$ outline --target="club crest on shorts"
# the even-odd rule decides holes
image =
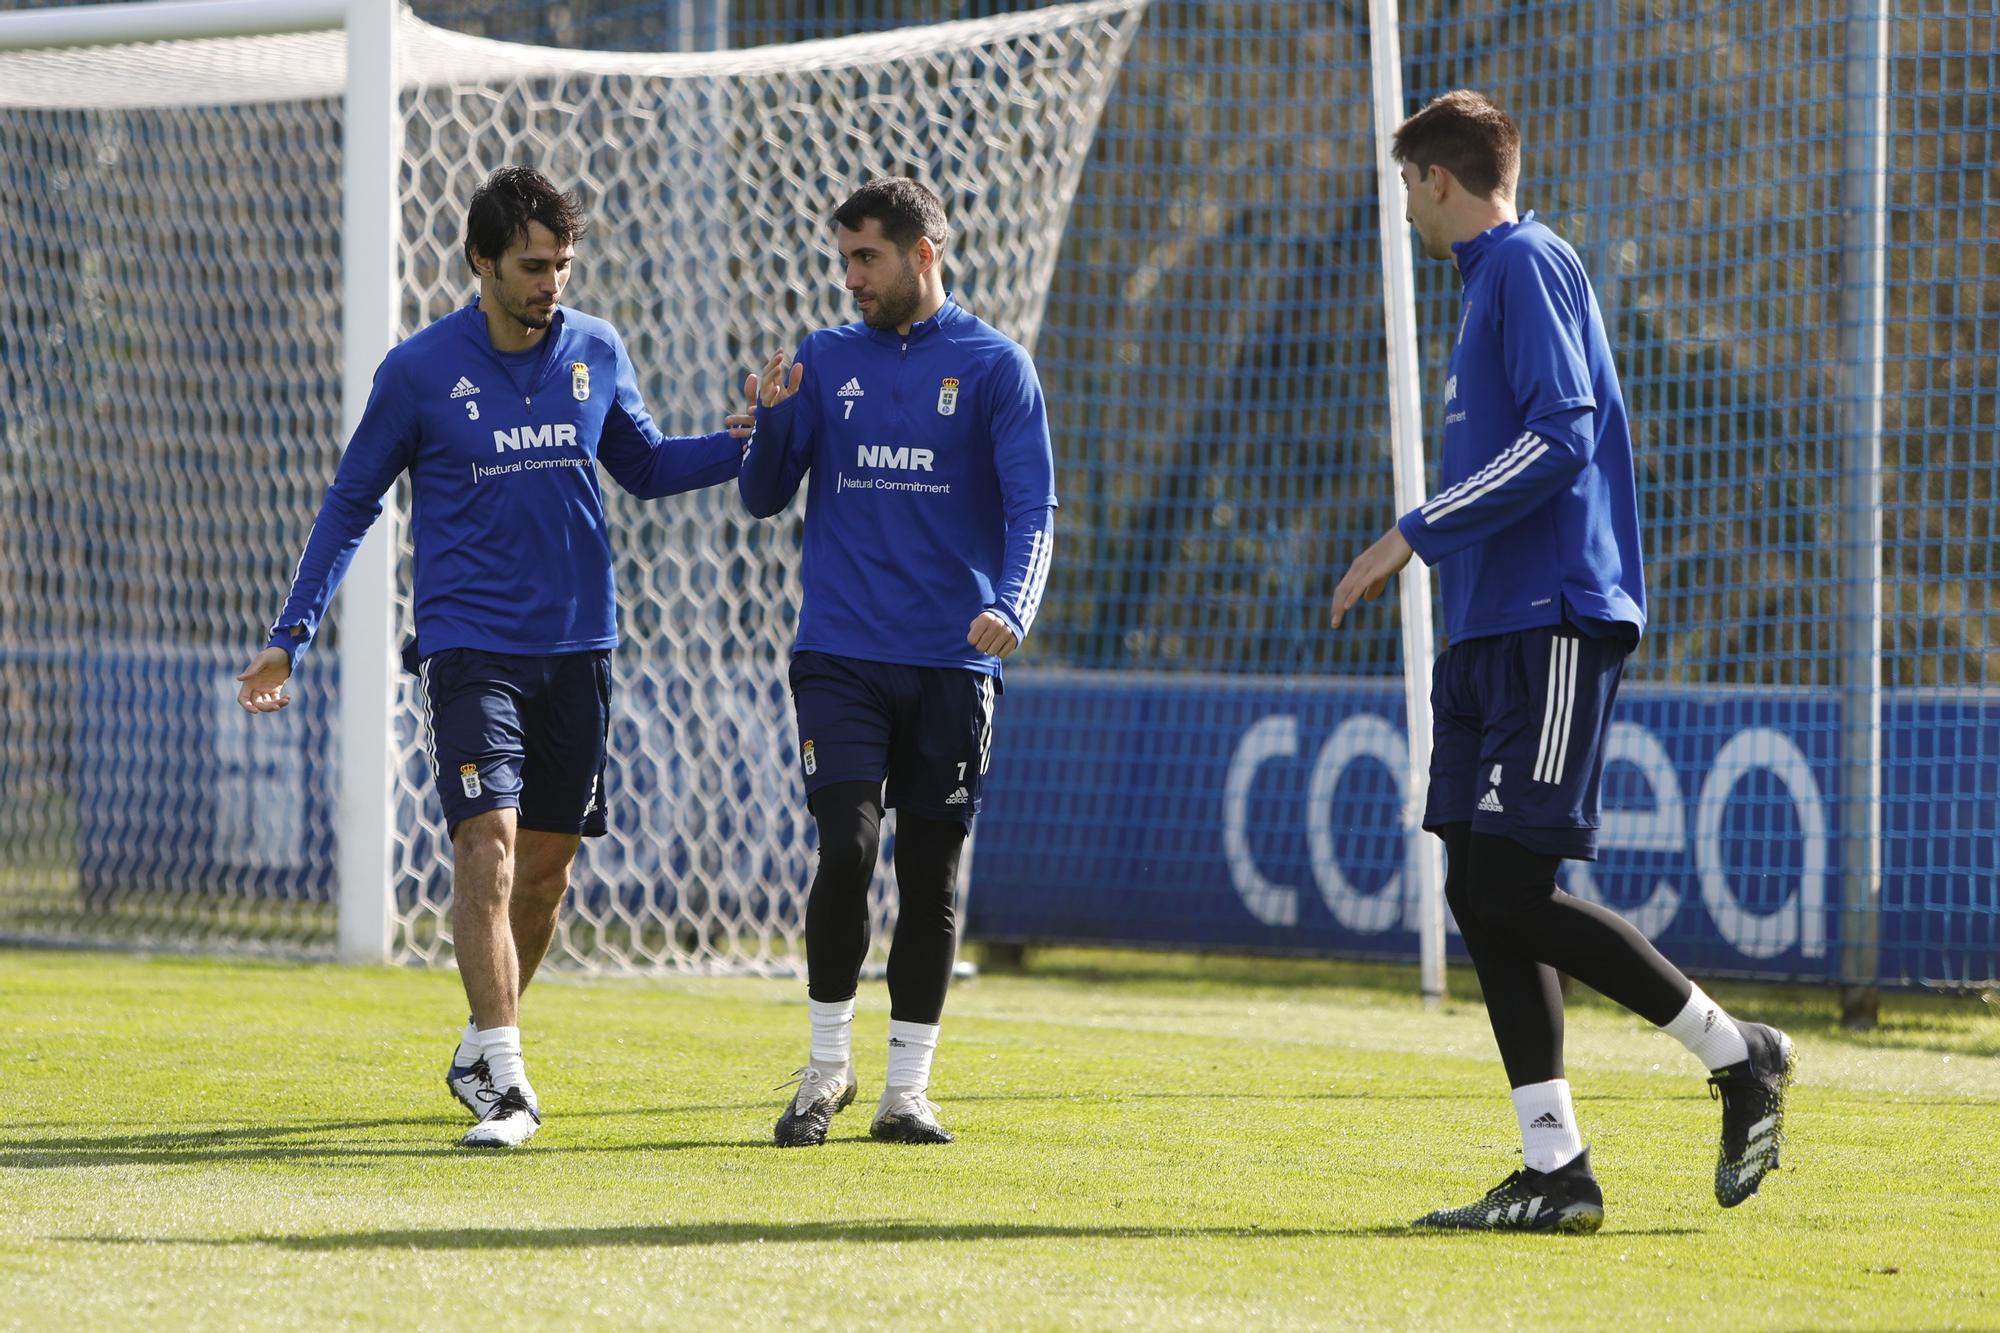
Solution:
[[[804,770],[807,775],[813,775],[816,771],[816,758],[813,740],[805,740],[802,747],[802,757]]]
[[[590,380],[587,364],[581,361],[571,363],[571,383],[573,398],[578,401],[588,400],[590,393]]]
[[[461,765],[459,771],[462,788],[467,799],[477,799],[483,792],[477,765],[469,762]]]
[[[937,411],[939,415],[948,416],[955,414],[956,404],[960,383],[957,377],[947,377],[942,380],[937,403]]]

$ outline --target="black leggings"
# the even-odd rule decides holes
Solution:
[[[816,1001],[837,1002],[853,998],[869,943],[870,927],[867,896],[878,857],[883,813],[880,784],[862,781],[831,784],[814,793],[810,803],[819,831],[819,867],[810,890],[806,921],[809,996]],[[921,819],[906,812],[899,815],[894,851],[899,911],[887,967],[892,1019],[932,1025],[939,1021],[955,958],[955,894],[958,863],[968,831],[958,822]]]
[[[1565,973],[1659,1026],[1676,1018],[1692,993],[1692,984],[1635,927],[1604,907],[1576,898],[1557,888],[1554,877],[1561,858],[1539,854],[1506,837],[1473,832],[1467,823],[1440,826],[1448,857],[1445,892],[1478,975],[1490,1019],[1511,1086],[1518,1087],[1563,1077],[1563,1007],[1557,972]]]

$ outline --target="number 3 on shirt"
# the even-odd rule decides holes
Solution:
[[[464,404],[468,412],[468,419],[474,421],[478,420],[480,415],[477,400],[467,399]]]

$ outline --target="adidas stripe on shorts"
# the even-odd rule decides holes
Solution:
[[[1620,637],[1588,637],[1568,624],[1524,630],[1452,644],[1437,660],[1432,690],[1434,733],[1425,828],[1467,822],[1478,832],[1509,837],[1536,852],[1570,859],[1595,860],[1605,735],[1631,643]]]

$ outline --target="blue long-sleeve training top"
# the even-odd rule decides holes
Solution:
[[[1555,624],[1567,617],[1590,629],[1621,624],[1643,631],[1647,614],[1629,424],[1600,310],[1575,251],[1529,214],[1453,246],[1463,283],[1462,309],[1448,373],[1440,492],[1398,520],[1415,554],[1438,569],[1448,642]]]
[[[742,448],[724,431],[697,437],[664,437],[639,395],[633,364],[613,327],[601,319],[559,308],[546,337],[524,354],[503,354],[493,347],[477,300],[399,343],[380,365],[361,422],[347,446],[301,557],[288,600],[272,628],[270,643],[298,658],[317,633],[332,596],[396,476],[408,470],[412,489],[413,606],[418,654],[463,647],[528,656],[614,648],[617,630],[610,547],[596,465],[601,464],[626,490],[647,499],[717,484],[736,475]]]
[[[948,299],[934,317],[915,323],[907,335],[859,323],[815,332],[803,340],[794,359],[804,367],[801,391],[774,409],[761,409],[739,480],[740,495],[751,514],[766,518],[784,509],[810,470],[802,566],[803,595],[795,648],[869,660],[966,668],[998,676],[999,660],[970,647],[967,629],[983,611],[994,611],[1022,641],[1039,611],[1050,568],[1056,500],[1050,439],[1043,396],[1032,362],[1020,346]]]

